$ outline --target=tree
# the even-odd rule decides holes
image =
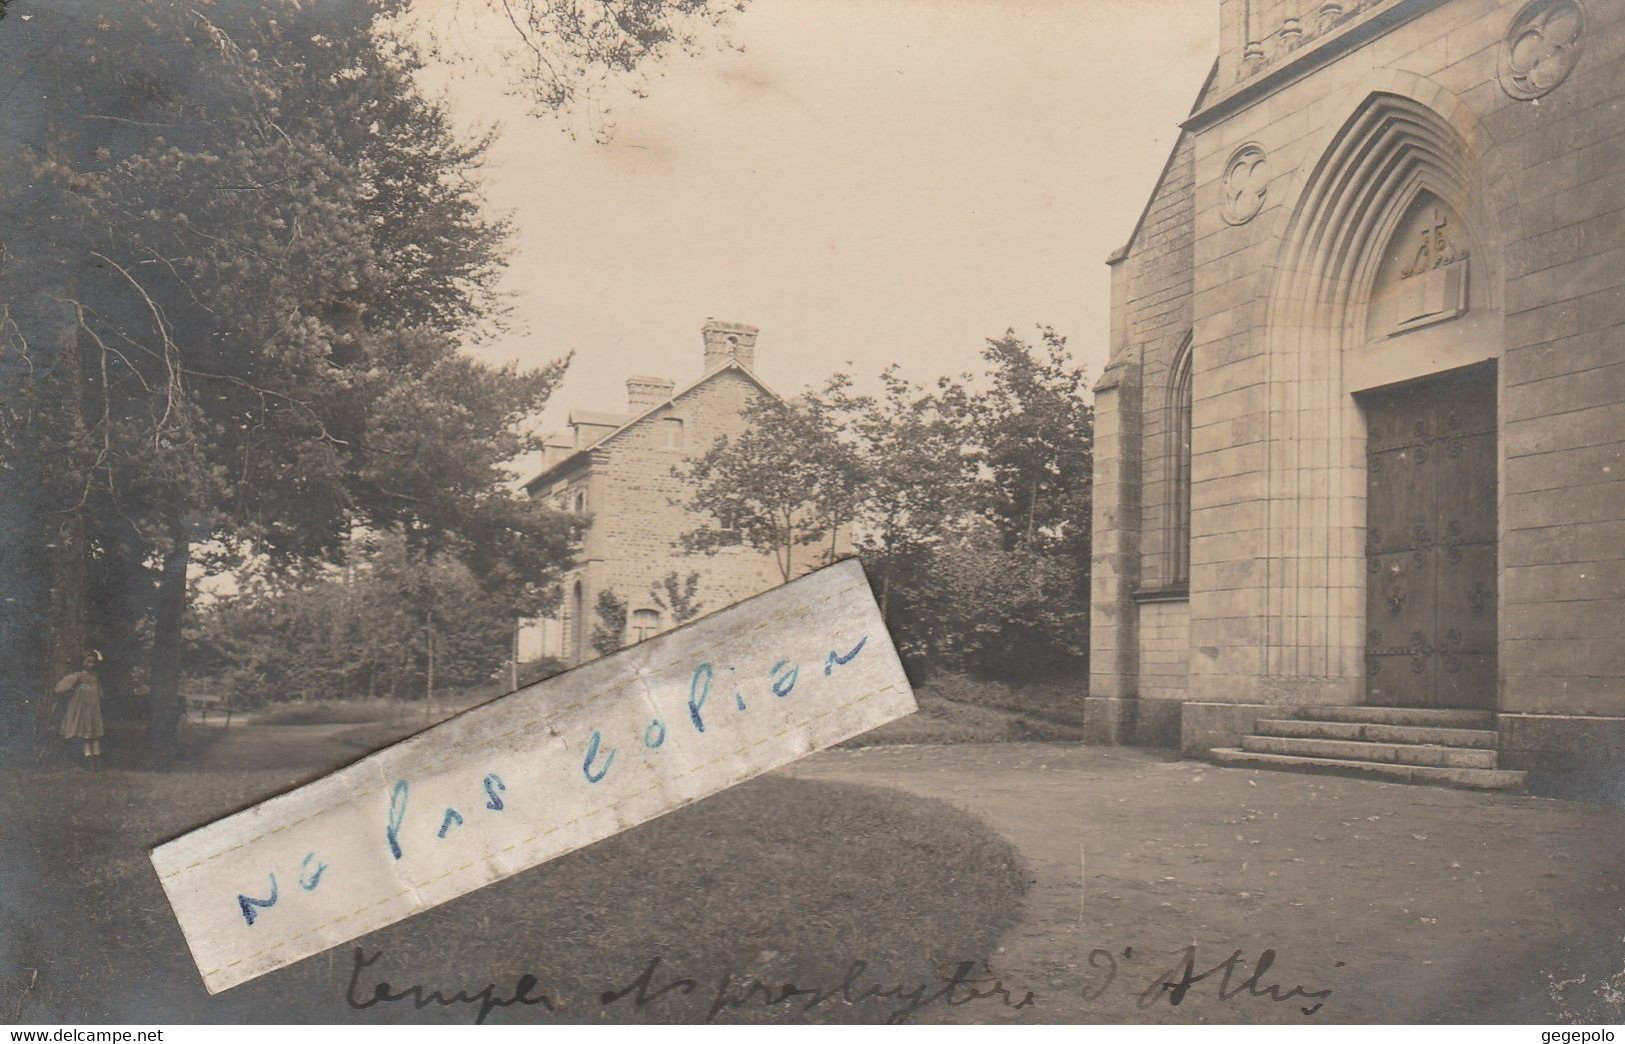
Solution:
[[[615,595],[613,591],[607,589],[600,592],[596,601],[595,610],[599,621],[594,624],[590,640],[591,646],[601,655],[607,656],[623,647],[628,617],[628,606],[625,600]]]
[[[931,388],[908,382],[894,366],[881,373],[879,394],[857,394],[852,375],[837,372],[817,393],[748,415],[749,431],[697,462],[690,474],[697,488],[694,510],[740,520],[740,538],[787,561],[785,553],[835,522],[850,523],[854,547],[863,556],[894,640],[916,668],[929,664],[1023,677],[1077,668],[1087,655],[1092,415],[1084,370],[1070,363],[1063,337],[1043,326],[1036,346],[1010,332],[986,343],[984,375],[940,379]],[[720,545],[731,531],[712,527],[690,533],[690,544]]]
[[[906,578],[924,568],[930,552],[946,533],[952,520],[967,511],[976,471],[967,447],[973,441],[968,424],[968,396],[961,384],[943,377],[933,391],[905,380],[895,364],[880,373],[880,395],[853,395],[854,379],[842,372],[827,380],[821,397],[852,439],[857,462],[854,544],[880,585],[877,595],[887,620],[899,623],[918,614],[919,607],[908,603]],[[892,612],[894,590],[903,603]]]
[[[532,115],[583,114],[593,136],[603,141],[613,134],[605,94],[617,90],[640,96],[645,93],[647,70],[675,53],[695,53],[746,7],[746,0],[483,0],[478,7],[502,33],[478,35],[482,48],[494,42],[513,93],[530,101]],[[488,56],[470,49],[462,22],[441,20],[442,7],[397,0],[390,7],[410,22],[415,33],[429,40],[435,56],[452,61],[485,60]]]
[[[829,411],[811,395],[794,402],[762,397],[749,404],[742,415],[746,428],[739,436],[719,438],[706,453],[679,466],[676,472],[693,491],[691,509],[707,514],[717,523],[685,532],[679,543],[686,550],[710,554],[740,544],[771,555],[785,583],[794,578],[799,549],[829,541],[825,560],[833,558],[840,527],[852,521],[861,471],[851,447],[844,443]]]
[[[158,0],[106,10],[82,52],[73,96],[109,110],[62,122],[62,133],[43,147],[6,158],[7,214],[49,214],[19,228],[0,264],[12,292],[0,328],[0,362],[9,377],[0,407],[0,438],[14,475],[50,476],[34,500],[42,517],[72,520],[85,534],[76,553],[104,564],[99,574],[131,592],[103,638],[118,648],[149,644],[149,739],[158,755],[172,748],[179,711],[180,651],[193,565],[217,572],[255,553],[281,564],[341,558],[346,535],[356,524],[398,530],[416,547],[432,551],[460,538],[481,549],[469,565],[520,602],[543,600],[570,543],[570,523],[506,489],[504,462],[533,447],[520,422],[541,409],[565,363],[530,372],[485,367],[457,354],[457,336],[486,312],[506,226],[484,219],[474,170],[484,143],[459,143],[413,82],[417,59],[411,49],[378,33],[365,6],[273,4],[247,13]]]
[[[670,615],[674,624],[679,625],[686,623],[700,616],[706,606],[697,597],[701,576],[696,570],[680,578],[676,571],[671,571],[659,582],[651,587],[650,598],[657,607]]]
[[[431,654],[435,690],[465,688],[488,682],[510,656],[508,627],[512,618],[460,556],[450,551],[426,552],[413,548],[401,532],[359,535],[353,542],[344,567],[314,567],[306,577],[281,573],[254,579],[244,590],[204,606],[195,615],[188,641],[187,672],[243,707],[289,699],[386,697],[419,698],[428,694]]]
[[[1086,371],[1070,363],[1065,338],[1048,327],[1039,327],[1040,345],[1029,345],[1009,329],[1002,338],[989,340],[985,353],[993,386],[970,400],[970,416],[977,444],[974,459],[991,478],[984,488],[983,505],[1010,544],[1050,544],[1087,557],[1087,538],[1092,498],[1093,414]]]
[[[911,615],[903,631],[917,662],[924,661],[970,670],[983,675],[1012,679],[1054,676],[1081,668],[1088,654],[1088,603],[1077,598],[1077,570],[1070,558],[1030,545],[1008,546],[998,529],[982,518],[975,518],[950,533],[931,551],[926,571],[911,577],[906,587]]]
[[[938,588],[937,604],[963,621],[949,641],[956,658],[983,671],[1023,676],[1083,668],[1087,662],[1090,561],[1093,414],[1085,369],[1070,362],[1064,338],[1048,327],[1039,327],[1039,344],[1030,344],[1009,330],[984,348],[988,386],[963,400],[967,459],[976,468],[977,479],[969,488],[970,521],[934,554],[931,573]]]

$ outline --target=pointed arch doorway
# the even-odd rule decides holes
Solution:
[[[1270,385],[1266,672],[1278,689],[1303,694],[1304,702],[1493,709],[1497,696],[1496,599],[1498,513],[1497,368],[1502,339],[1500,236],[1468,143],[1476,137],[1459,110],[1449,119],[1412,97],[1380,92],[1368,96],[1334,135],[1308,178],[1285,233],[1271,296],[1267,361]]]

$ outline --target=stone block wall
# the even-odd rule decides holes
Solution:
[[[1167,587],[1170,581],[1169,541],[1173,422],[1170,399],[1176,359],[1189,334],[1193,285],[1192,140],[1182,133],[1127,248],[1112,259],[1112,347],[1110,363],[1096,387],[1090,681],[1085,709],[1088,734],[1093,741],[1136,742],[1140,729],[1138,708],[1119,701],[1137,701],[1141,694],[1144,614],[1171,613],[1174,606],[1143,606],[1135,597],[1146,589]],[[1151,621],[1152,656],[1167,661],[1172,654]]]
[[[1165,455],[1157,363],[1173,334],[1156,325],[1163,305],[1193,334],[1192,545],[1187,698],[1194,704],[1278,706],[1361,702],[1364,652],[1364,422],[1352,392],[1468,363],[1490,362],[1499,372],[1499,710],[1504,714],[1625,718],[1625,348],[1625,98],[1625,6],[1598,0],[1391,0],[1364,5],[1339,28],[1309,37],[1248,75],[1220,73],[1186,127],[1192,173],[1184,187],[1191,241],[1173,251],[1174,227],[1154,239],[1139,232],[1115,267],[1112,384],[1101,397],[1096,523],[1097,627],[1102,629],[1092,695],[1115,699],[1145,695],[1152,679],[1144,604],[1125,614],[1124,592],[1156,580]],[[1354,243],[1359,209],[1327,218],[1322,239],[1305,238],[1335,167],[1364,115],[1387,109],[1462,216],[1471,240],[1472,295],[1451,349],[1446,325],[1373,346],[1352,335],[1369,282],[1356,263],[1382,235],[1375,217],[1368,242]],[[1509,44],[1532,33],[1550,53],[1531,78]],[[1242,0],[1222,2],[1222,48],[1240,47]],[[1164,253],[1189,250],[1189,294],[1156,279],[1171,272]],[[1168,204],[1176,178],[1164,175],[1147,215]],[[1262,15],[1289,3],[1251,4]],[[1221,732],[1246,725],[1228,714]]]
[[[1503,428],[1501,708],[1516,713],[1625,716],[1625,451],[1625,120],[1625,9],[1616,3],[1587,2],[1584,49],[1568,78],[1538,102],[1503,103],[1485,117],[1517,199],[1518,233],[1506,252],[1506,349],[1502,360]]]
[[[574,570],[565,578],[565,597],[558,627],[533,626],[532,631],[554,635],[554,644],[542,647],[568,661],[575,660],[574,584],[582,584],[582,645],[585,658],[596,656],[589,639],[601,621],[595,609],[601,592],[610,591],[626,603],[628,614],[627,641],[633,640],[634,615],[640,610],[657,613],[660,632],[677,625],[671,611],[658,605],[653,593],[670,573],[676,573],[680,584],[692,572],[700,575],[696,598],[703,616],[785,582],[774,556],[742,545],[709,554],[685,552],[680,543],[683,533],[716,525],[715,520],[690,508],[691,494],[678,474],[685,461],[703,454],[722,436],[736,437],[746,431],[745,409],[767,392],[738,368],[719,370],[674,400],[594,446],[581,466],[536,494],[555,497],[562,508],[572,509],[578,492],[585,495],[585,511],[591,518]],[[826,564],[831,546],[825,542],[795,549],[791,565],[792,579]],[[842,531],[835,544],[837,557],[851,553],[850,533]],[[674,440],[671,430],[679,424],[681,436]]]
[[[1190,648],[1188,606],[1184,601],[1144,602],[1139,607],[1139,697],[1143,700],[1182,700],[1186,697]]]
[[[1517,315],[1567,298],[1569,288],[1599,290],[1610,284],[1607,244],[1619,236],[1595,225],[1534,251],[1526,241],[1555,229],[1530,228],[1523,203],[1546,198],[1583,178],[1582,166],[1601,178],[1610,170],[1602,109],[1618,87],[1619,15],[1593,3],[1580,67],[1537,105],[1512,97],[1503,86],[1507,30],[1522,6],[1480,0],[1414,6],[1415,18],[1313,69],[1299,80],[1201,125],[1197,138],[1196,472],[1192,644],[1219,649],[1219,656],[1193,658],[1192,693],[1220,700],[1358,701],[1362,649],[1363,430],[1336,357],[1272,347],[1270,321],[1280,322],[1279,271],[1304,195],[1338,130],[1374,92],[1388,92],[1437,112],[1462,143],[1463,178],[1477,197],[1475,267],[1492,278],[1474,308],[1498,314],[1484,332],[1499,341],[1504,296],[1506,344],[1486,345],[1485,356],[1502,354],[1504,449],[1509,473],[1521,451],[1520,438],[1561,431],[1572,449],[1593,450],[1621,396],[1594,384],[1594,432],[1551,414],[1586,402],[1554,394],[1546,405],[1522,404]],[[1510,686],[1520,654],[1513,622],[1523,582],[1544,583],[1518,566],[1518,486],[1510,483],[1502,515],[1507,555],[1502,673]],[[1225,218],[1226,179],[1231,159],[1251,142],[1262,148],[1268,173],[1257,214],[1239,223]],[[1570,266],[1564,286],[1517,274],[1520,258],[1538,256],[1537,264]],[[1293,319],[1305,327],[1334,320],[1305,300]],[[1591,264],[1571,257],[1574,248],[1595,251]],[[1592,656],[1593,669],[1607,674],[1614,668]],[[1262,435],[1255,453],[1245,439]]]
[[[716,524],[689,507],[689,494],[674,470],[686,459],[704,454],[722,435],[738,436],[746,426],[741,415],[749,403],[764,394],[754,382],[735,369],[720,372],[678,400],[621,433],[602,449],[602,462],[594,463],[592,557],[602,563],[601,582],[629,602],[629,610],[658,608],[650,597],[650,588],[673,570],[683,577],[693,570],[702,574],[698,596],[708,612],[720,609],[784,581],[771,557],[743,547],[710,556],[684,553],[677,543],[684,532]],[[667,446],[665,424],[681,421],[683,438],[679,447]],[[797,576],[808,564],[804,555],[796,561]]]

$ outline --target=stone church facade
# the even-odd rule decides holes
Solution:
[[[633,376],[627,380],[628,399],[625,413],[573,411],[569,416],[570,435],[549,438],[542,471],[525,485],[529,494],[590,518],[571,570],[564,577],[564,600],[556,616],[520,625],[520,659],[553,657],[573,666],[598,655],[592,644],[593,628],[604,626],[596,610],[600,592],[610,591],[627,604],[622,644],[632,644],[678,625],[661,583],[670,574],[700,576],[696,594],[702,613],[714,612],[784,582],[772,554],[745,546],[722,547],[713,554],[686,553],[679,544],[684,532],[728,523],[694,511],[676,469],[685,459],[703,455],[720,437],[737,437],[748,429],[748,405],[775,394],[754,374],[757,327],[712,320],[703,325],[702,376],[679,391],[671,379]],[[798,548],[791,561],[796,576],[824,564],[817,548]]]
[[[1220,53],[1129,243],[1113,256],[1111,359],[1096,389],[1095,540],[1089,731],[1095,742],[1150,743],[1242,764],[1297,766],[1336,760],[1340,769],[1490,787],[1625,767],[1625,134],[1625,5],[1608,0],[1220,0]]]

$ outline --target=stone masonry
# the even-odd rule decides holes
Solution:
[[[1096,741],[1167,743],[1197,756],[1241,742],[1261,720],[1390,700],[1374,671],[1394,663],[1439,672],[1441,697],[1421,710],[1490,712],[1502,765],[1546,774],[1619,768],[1625,743],[1625,474],[1625,7],[1608,0],[1220,0],[1220,55],[1129,243],[1113,257],[1111,360],[1098,386],[1090,730]],[[1426,596],[1420,581],[1393,591],[1376,519],[1395,507],[1367,420],[1394,396],[1438,380],[1487,381],[1493,454],[1482,475],[1460,488],[1487,498],[1477,513],[1487,536],[1462,556],[1460,520],[1450,520],[1445,549],[1413,540],[1415,561],[1437,559],[1438,632],[1406,638],[1390,627]],[[1477,619],[1492,620],[1487,655],[1455,656],[1474,623],[1451,615],[1450,569],[1486,570],[1467,594]],[[1462,450],[1440,429],[1399,461]],[[1189,467],[1179,466],[1178,409],[1189,409]],[[1174,393],[1181,352],[1191,359],[1188,406]],[[1177,548],[1188,548],[1188,578],[1170,575]],[[1188,529],[1175,508],[1189,496]]]
[[[685,459],[702,455],[722,436],[740,436],[746,429],[745,411],[750,403],[774,394],[753,373],[757,328],[712,320],[703,326],[703,375],[681,390],[664,378],[628,378],[628,412],[621,414],[577,412],[570,415],[573,439],[551,439],[543,471],[525,485],[532,496],[551,498],[558,508],[585,513],[590,520],[575,563],[565,578],[563,604],[556,618],[530,622],[521,635],[521,656],[527,659],[549,654],[573,665],[598,655],[590,644],[600,591],[611,591],[628,604],[625,644],[671,628],[677,623],[651,594],[668,574],[700,574],[697,596],[703,614],[716,611],[784,582],[772,555],[746,547],[725,548],[712,555],[686,553],[678,544],[683,532],[721,523],[691,509],[685,489],[675,470]],[[799,549],[792,567],[795,576],[824,564],[820,548]]]

